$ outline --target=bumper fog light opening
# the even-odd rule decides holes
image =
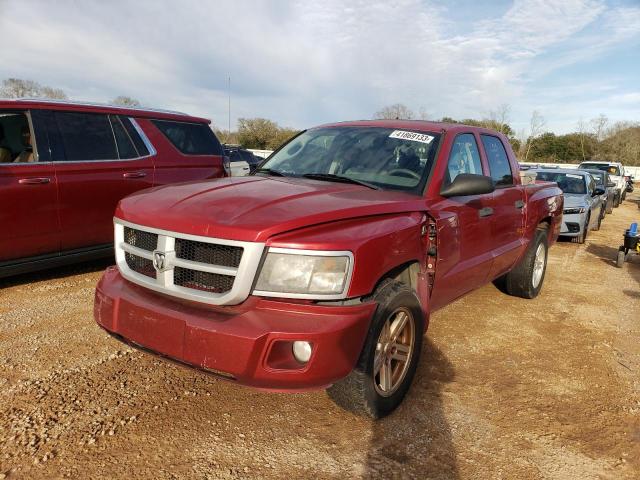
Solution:
[[[309,342],[305,341],[293,341],[292,351],[293,355],[298,362],[305,364],[309,361],[312,353],[312,346]]]

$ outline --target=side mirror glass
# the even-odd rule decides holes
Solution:
[[[605,193],[605,190],[599,187],[595,188],[595,189],[593,193],[593,196],[597,196],[602,195]]]
[[[462,173],[456,176],[451,184],[442,188],[440,194],[445,198],[461,196],[477,195],[491,193],[495,190],[495,184],[491,178],[483,175]]]

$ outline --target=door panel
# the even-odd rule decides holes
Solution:
[[[494,261],[491,274],[491,280],[510,270],[521,254],[526,245],[523,237],[524,225],[525,201],[523,187],[519,186],[498,189],[493,193],[492,204],[494,214],[492,220],[492,240],[494,244]]]
[[[46,254],[57,254],[60,248],[59,227],[57,211],[56,186],[55,172],[51,163],[33,164],[0,164],[0,233],[0,262]]]
[[[113,215],[118,201],[129,194],[144,188],[151,187],[153,183],[153,159],[149,156],[131,159],[120,159],[119,156],[131,156],[132,152],[116,145],[116,134],[107,115],[63,112],[54,112],[49,119],[49,135],[52,145],[52,152],[58,184],[58,198],[61,234],[61,251],[104,244],[113,243]]]
[[[493,198],[491,194],[447,198],[433,207],[433,211],[439,213],[436,219],[438,244],[438,263],[432,297],[432,304],[435,309],[442,306],[485,283],[489,274],[493,261],[491,230]],[[441,182],[442,186],[450,184],[461,173],[479,174],[486,173],[482,164],[475,136],[471,133],[463,133],[457,135],[453,141],[445,172]]]
[[[36,162],[24,163],[0,163],[0,245],[0,262],[42,255],[59,253],[60,245],[55,171],[49,160],[49,148],[46,133],[37,110],[31,112],[21,111],[0,111],[0,120],[3,136],[0,140],[3,147],[11,152],[11,157],[17,157],[24,144],[21,134],[23,128],[30,128],[30,141]]]
[[[491,194],[450,199],[434,206],[433,211],[440,211],[436,221],[438,233],[438,263],[432,297],[432,308],[438,308],[484,284],[487,280],[493,261],[491,230],[491,216],[481,216],[481,211],[492,206]]]
[[[492,220],[492,235],[494,262],[492,268],[490,279],[493,279],[506,272],[511,268],[522,252],[525,245],[524,241],[525,197],[523,188],[513,175],[517,171],[510,160],[505,146],[499,137],[487,134],[480,134],[481,142],[491,177],[495,181],[496,188],[492,197],[492,206],[494,213]]]
[[[151,187],[153,180],[153,167],[151,158],[141,160],[134,160],[94,162],[72,162],[56,163],[56,174],[58,181],[61,234],[61,249],[65,250],[109,243],[113,243],[113,215],[118,201],[128,195],[141,189]]]

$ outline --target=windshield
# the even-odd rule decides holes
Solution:
[[[603,185],[604,183],[604,173],[602,172],[596,172],[592,171],[590,172],[589,172],[594,178],[597,185]]]
[[[258,171],[288,176],[301,177],[308,175],[312,178],[331,180],[343,179],[370,185],[385,190],[398,190],[421,195],[433,165],[440,135],[435,133],[425,133],[377,127],[340,126],[307,130],[286,144],[269,158]]]
[[[620,176],[620,171],[618,167],[614,165],[610,165],[607,163],[599,163],[597,164],[581,164],[578,168],[590,168],[600,170],[608,173],[611,175]]]
[[[570,194],[586,194],[586,188],[585,179],[583,175],[567,173],[553,172],[537,171],[536,174],[536,180],[541,180],[545,181],[556,182],[563,193]]]

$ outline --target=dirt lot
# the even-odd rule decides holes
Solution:
[[[569,478],[640,479],[640,257],[619,270],[612,263],[625,226],[640,217],[636,196],[607,217],[600,232],[593,232],[584,246],[563,242],[552,248],[544,291],[534,302],[508,297],[489,285],[433,315],[414,387],[402,407],[389,418],[375,423],[339,410],[323,392],[292,395],[262,393],[228,383],[129,349],[112,339],[94,324],[92,313],[93,288],[107,263],[97,263],[0,281],[0,478],[405,478]]]

